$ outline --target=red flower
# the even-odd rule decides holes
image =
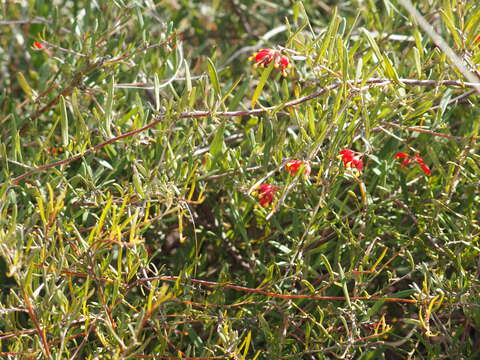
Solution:
[[[409,165],[411,161],[411,159],[408,154],[399,152],[397,154],[396,152],[395,158],[400,160],[401,158],[402,160],[401,166],[403,167]]]
[[[257,187],[257,194],[259,198],[259,202],[261,206],[265,207],[270,205],[272,203],[275,193],[281,188],[272,185],[270,184],[262,184]]]
[[[420,164],[423,164],[424,163],[424,159],[418,154],[415,154],[415,161]]]
[[[431,171],[429,167],[426,164],[422,163],[420,165],[421,168],[427,176],[430,176],[431,175]]]
[[[415,154],[415,161],[419,164],[421,168],[427,176],[429,176],[431,175],[431,171],[429,167],[424,163],[424,159],[420,156],[421,155]]]
[[[262,49],[255,53],[248,59],[255,61],[254,67],[267,67],[273,60],[275,68],[281,70],[283,76],[287,76],[286,70],[291,67],[291,65],[288,57],[282,54],[278,50],[270,49]]]
[[[285,166],[285,170],[292,176],[296,174],[303,165],[303,167],[305,176],[309,176],[311,172],[311,168],[307,161],[299,160],[292,160],[287,162]]]
[[[33,44],[33,48],[36,50],[43,50],[45,49],[44,45],[40,42],[38,41],[34,41]]]
[[[395,158],[403,161],[401,163],[401,167],[403,167],[408,165],[413,161],[414,161],[419,164],[422,170],[427,176],[431,176],[431,169],[425,164],[424,160],[419,154],[415,154],[413,157],[405,153],[400,152],[395,154]]]
[[[348,168],[355,169],[359,173],[362,171],[363,167],[363,162],[361,159],[361,155],[348,149],[347,149],[339,151],[341,160],[342,159],[344,166]]]

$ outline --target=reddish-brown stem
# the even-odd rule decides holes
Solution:
[[[34,311],[31,303],[29,298],[25,292],[24,295],[24,300],[30,317],[35,326],[37,334],[38,334],[43,345],[43,349],[46,357],[50,357],[51,353],[49,347],[44,330],[41,327],[37,317]]]
[[[346,297],[340,296],[322,296],[312,295],[290,294],[282,294],[270,292],[259,289],[246,287],[225,283],[221,283],[195,279],[189,279],[190,282],[196,284],[208,287],[219,287],[239,291],[259,294],[267,296],[285,299],[298,299],[321,300],[331,300],[346,301]],[[393,298],[374,296],[370,297],[364,296],[358,297],[350,297],[350,300],[364,300],[379,301],[405,303],[418,303],[419,301],[412,299]],[[179,277],[177,276],[162,276],[160,277],[155,277],[140,279],[135,282],[137,283],[148,282],[156,280],[161,281],[178,281]]]
[[[438,137],[443,137],[452,140],[461,141],[466,139],[464,137],[456,136],[440,133],[425,129],[416,127],[408,127],[402,126],[398,124],[387,122],[381,124],[385,126],[398,128],[404,130],[423,133]],[[480,137],[476,137],[474,138],[478,138]]]
[[[189,282],[203,286],[213,288],[224,288],[239,291],[258,294],[277,298],[288,299],[328,300],[345,301],[348,299],[342,296],[323,296],[313,295],[291,294],[282,294],[270,292],[256,288],[250,288],[227,283],[222,283],[196,279],[188,279]],[[378,296],[351,296],[349,300],[374,301],[395,302],[399,303],[422,304],[429,303],[429,301],[424,301],[412,299],[395,298]],[[178,276],[160,276],[158,277],[150,277],[139,279],[131,283],[123,283],[122,286],[128,291],[133,287],[154,281],[164,281],[175,282],[182,278]],[[87,274],[65,270],[61,270],[60,273],[64,275],[80,277],[85,277],[92,276]],[[104,278],[94,278],[98,281],[110,283],[115,283],[115,280]],[[37,267],[46,269],[48,267],[38,264],[33,265]],[[367,271],[354,271],[351,273],[367,273]],[[471,306],[474,304],[463,303],[462,306]],[[176,300],[178,299],[172,298],[170,300]],[[234,306],[233,304],[229,306]]]

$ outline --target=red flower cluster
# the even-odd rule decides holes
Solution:
[[[311,174],[311,168],[308,162],[301,160],[292,160],[287,162],[285,166],[285,170],[292,176],[296,174],[300,169],[303,166],[304,175],[307,177]]]
[[[257,194],[259,198],[259,202],[261,206],[265,207],[269,206],[272,202],[275,194],[281,188],[272,185],[270,184],[262,184],[257,187]]]
[[[421,168],[426,175],[429,176],[431,175],[431,171],[429,167],[425,164],[424,160],[420,155],[416,154],[413,156],[411,156],[405,153],[399,152],[395,154],[395,158],[399,160],[402,160],[401,164],[401,168],[407,166],[413,161],[420,165]]]
[[[250,56],[249,60],[254,60],[255,62],[254,67],[267,67],[273,60],[275,68],[281,70],[283,76],[287,76],[286,70],[292,66],[290,63],[289,58],[281,53],[280,51],[273,49],[262,49]]]
[[[342,160],[343,161],[343,165],[348,168],[354,169],[359,173],[362,171],[363,167],[363,162],[361,159],[362,155],[358,153],[348,149],[344,149],[339,152],[339,156]]]
[[[44,45],[40,42],[38,41],[34,41],[33,44],[33,48],[36,50],[43,50],[45,49]]]

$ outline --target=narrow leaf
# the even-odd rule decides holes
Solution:
[[[155,72],[154,77],[154,86],[155,106],[155,110],[158,111],[160,110],[160,84],[159,79],[157,74]]]
[[[190,93],[192,90],[192,84],[191,77],[189,69],[189,66],[187,60],[184,60],[185,72],[186,84],[187,88],[187,92]]]
[[[112,113],[113,109],[114,87],[115,81],[113,75],[110,81],[107,96],[107,101],[105,111],[105,125],[106,133],[109,137],[113,137],[113,135],[111,131]]]
[[[216,131],[214,137],[210,146],[210,153],[214,158],[218,155],[222,153],[224,141],[224,137],[225,123],[222,123]]]
[[[251,331],[249,331],[244,341],[244,348],[243,355],[243,359],[247,359],[248,351],[250,346],[251,338]]]
[[[62,95],[60,99],[61,119],[61,128],[62,142],[63,146],[67,146],[69,142],[69,135],[68,137],[69,132],[68,115],[67,113],[65,100],[63,96]]]
[[[23,91],[26,93],[30,100],[35,100],[36,96],[36,95],[33,90],[30,86],[23,74],[24,73],[18,72],[17,75],[17,79]]]
[[[220,87],[218,79],[218,75],[215,67],[213,63],[210,59],[206,59],[208,60],[207,62],[209,77],[212,85],[216,93],[216,95],[220,95]]]
[[[264,70],[257,86],[254,92],[251,103],[251,107],[254,108],[258,99],[261,94],[267,80],[274,66],[274,62],[272,61],[268,67],[264,69]]]

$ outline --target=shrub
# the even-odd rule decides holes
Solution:
[[[2,9],[0,52],[2,79],[0,98],[0,250],[0,354],[7,358],[217,359],[440,358],[478,358],[479,300],[479,138],[478,81],[480,5],[473,1],[421,1],[416,4],[423,17],[418,18],[405,0],[344,3],[278,0],[184,1],[71,1],[8,2]],[[430,35],[428,23],[439,36]]]

